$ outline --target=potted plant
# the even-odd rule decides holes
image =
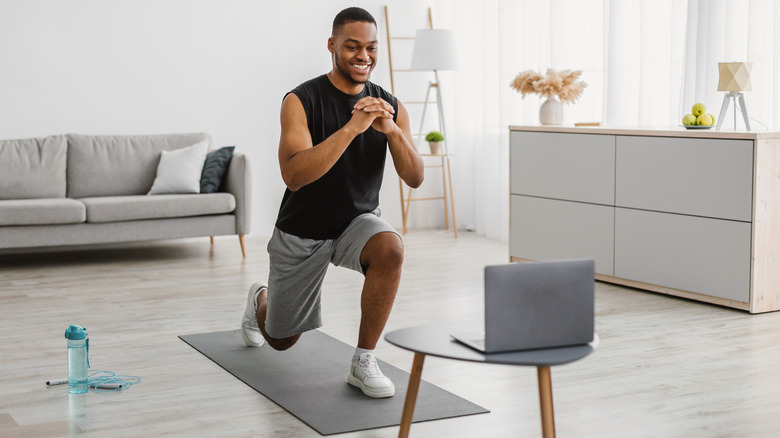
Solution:
[[[443,135],[437,131],[431,131],[425,136],[425,140],[429,142],[429,146],[430,148],[431,154],[437,155],[441,155],[441,143],[444,139]]]
[[[536,93],[547,99],[540,108],[540,123],[544,125],[557,125],[563,122],[563,108],[562,103],[572,103],[580,96],[587,84],[578,80],[582,71],[563,70],[557,71],[548,68],[545,75],[531,70],[526,70],[518,74],[509,85],[524,96],[530,93]],[[555,98],[557,96],[560,101]]]

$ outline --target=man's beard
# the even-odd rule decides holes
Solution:
[[[336,65],[339,72],[344,76],[352,83],[357,85],[360,84],[364,84],[369,81],[370,75],[370,71],[367,76],[366,80],[357,80],[352,77],[351,69],[349,70],[345,69],[342,64],[340,60],[337,59]],[[351,65],[348,63],[347,61],[347,65]]]

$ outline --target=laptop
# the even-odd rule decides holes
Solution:
[[[558,261],[515,263],[485,266],[485,317],[484,332],[460,333],[450,334],[453,339],[484,353],[494,353],[589,344],[593,340],[594,326],[594,260],[562,260]]]

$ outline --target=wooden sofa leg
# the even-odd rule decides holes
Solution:
[[[210,236],[210,242],[213,247],[214,244],[214,236]]]
[[[239,235],[239,240],[243,257],[245,258],[246,256],[245,235]]]

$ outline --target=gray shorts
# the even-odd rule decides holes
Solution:
[[[282,232],[276,227],[267,248],[270,256],[270,270],[268,282],[268,303],[265,327],[268,334],[277,339],[290,337],[322,326],[320,303],[321,291],[324,278],[330,263],[362,273],[364,269],[360,262],[360,256],[364,247],[370,238],[379,233],[390,232],[398,234],[396,230],[380,217],[378,211],[362,214],[354,219],[343,233],[337,239],[319,240],[302,238]]]

